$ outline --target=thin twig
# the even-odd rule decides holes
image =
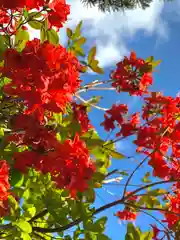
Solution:
[[[156,206],[156,208],[154,207],[155,208],[144,207],[136,205],[130,203],[124,202],[125,205],[138,209],[142,210],[155,211],[165,212],[169,214],[173,214],[179,216],[180,216],[180,213],[176,213],[168,210],[168,209],[157,208]]]
[[[104,91],[104,90],[109,91],[114,91],[117,89],[110,87],[111,88],[105,87],[87,87],[84,89],[80,89],[80,90],[76,92],[76,93],[80,94],[78,93],[85,92],[90,90],[94,90],[93,91],[95,90]]]
[[[85,100],[81,97],[79,95],[75,95],[76,97],[77,98],[84,103],[89,105],[95,108],[103,111],[107,111],[108,109],[107,108],[103,108],[90,103],[91,102],[89,102]]]
[[[170,230],[159,220],[155,217],[149,213],[145,211],[141,210],[140,212],[141,212],[152,218],[157,222],[159,223],[157,224],[160,224],[166,231],[166,232],[174,238],[173,233],[172,235],[172,231],[171,233]]]

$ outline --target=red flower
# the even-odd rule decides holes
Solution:
[[[9,171],[9,167],[6,161],[4,160],[0,160],[0,201],[1,201],[7,200],[9,194],[8,191],[10,187],[8,179],[9,179],[9,175],[8,177]]]
[[[64,22],[67,21],[67,17],[70,13],[70,5],[67,5],[65,2],[65,0],[53,0],[49,5],[49,7],[53,10],[48,13],[48,19],[51,25],[57,27],[58,29],[62,27]]]
[[[70,190],[72,196],[75,196],[77,191],[78,191],[82,192],[86,190],[88,186],[88,182],[91,178],[95,170],[95,166],[90,158],[88,150],[86,147],[85,143],[80,140],[78,135],[77,134],[74,140],[75,141],[67,140],[62,144],[60,144],[55,153],[49,153],[49,156],[53,156],[54,160],[53,160],[55,168],[50,171],[52,175],[53,180],[56,182],[58,187],[61,188],[66,188]]]
[[[4,200],[0,200],[0,218],[8,215],[9,213],[9,208],[8,199]]]
[[[111,77],[113,81],[112,86],[116,88],[118,92],[127,92],[131,95],[141,95],[145,93],[147,93],[147,89],[151,84],[152,86],[152,78],[151,71],[148,64],[143,59],[137,58],[136,59],[136,54],[132,51],[129,59],[126,57],[123,58],[125,59],[117,64],[117,69],[112,73]]]
[[[70,140],[66,140],[64,143],[60,143],[56,138],[55,133],[49,130],[44,126],[39,124],[32,116],[22,115],[15,117],[13,123],[12,121],[13,129],[17,132],[9,137],[9,141],[18,141],[18,145],[19,144],[27,145],[30,149],[23,152],[18,152],[14,154],[14,158],[15,162],[14,167],[25,173],[28,169],[32,167],[39,171],[43,173],[51,173],[52,178],[56,183],[58,188],[65,188],[70,190],[72,196],[75,197],[78,190],[82,192],[88,188],[88,182],[91,178],[95,170],[95,166],[90,158],[88,150],[84,142],[80,140],[77,134],[74,141]],[[22,133],[19,133],[20,129]]]
[[[67,52],[65,48],[59,45],[57,47],[47,42],[40,44],[40,40],[34,39],[33,41],[29,41],[22,53],[18,53],[15,49],[7,49],[4,56],[5,63],[2,70],[3,76],[9,77],[12,81],[11,83],[5,86],[4,91],[8,94],[17,96],[24,100],[27,107],[26,113],[29,114],[34,113],[40,121],[44,121],[44,115],[45,111],[56,112],[64,111],[67,103],[72,101],[72,96],[79,86],[80,84],[78,67],[79,63],[76,57]]]
[[[41,6],[45,5],[46,0],[12,0],[14,1],[8,0],[0,0],[0,6],[1,8],[12,9],[24,8],[25,5],[26,7],[31,9],[35,8],[39,8]]]
[[[87,132],[91,127],[92,129],[92,124],[91,126],[90,121],[87,114],[87,107],[83,105],[74,103],[72,104],[73,108],[73,116],[76,121],[80,124],[82,133],[83,133]]]
[[[171,228],[176,224],[179,222],[180,218],[180,194],[178,191],[177,195],[171,196],[173,195],[169,195],[168,198],[169,202],[169,206],[168,210],[172,212],[174,212],[174,214],[172,213],[167,213],[169,212],[164,213],[166,219],[164,220],[163,221],[163,222],[167,222],[168,223],[168,227]]]
[[[104,126],[104,127],[106,131],[110,131],[112,128],[112,131],[115,127],[114,123],[115,121],[119,124],[122,124],[124,115],[128,112],[128,108],[127,105],[123,104],[118,104],[120,105],[113,104],[112,108],[106,111],[105,116],[104,114],[105,120],[101,125]],[[110,115],[110,117],[107,116]]]
[[[132,221],[136,220],[136,213],[131,212],[128,210],[124,209],[123,211],[119,211],[114,215],[117,216],[119,219],[124,220]]]
[[[158,229],[156,225],[151,225],[153,232],[153,234],[152,239],[155,240],[159,240],[158,236],[161,231]]]

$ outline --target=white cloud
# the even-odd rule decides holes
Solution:
[[[27,24],[26,25],[27,29],[28,27],[28,31],[30,35],[30,40],[33,40],[35,38],[40,38],[40,30],[36,30],[32,28]]]
[[[136,34],[138,30],[141,30],[148,34],[156,33],[159,37],[165,37],[167,28],[166,24],[162,21],[161,16],[164,4],[163,1],[156,0],[152,3],[150,7],[145,10],[140,9],[130,10],[125,12],[105,13],[98,11],[97,7],[88,8],[84,6],[79,0],[66,0],[71,6],[71,13],[70,18],[66,26],[73,26],[77,24],[80,20],[83,20],[85,26],[84,29],[84,33],[94,41],[97,45],[99,47],[98,50],[97,56],[100,61],[101,66],[105,67],[110,66],[114,63],[122,58],[128,51],[126,43],[126,39],[134,36],[135,32]],[[61,40],[64,41],[63,31],[61,31]]]

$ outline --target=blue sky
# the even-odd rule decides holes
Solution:
[[[175,96],[180,89],[180,39],[180,0],[175,0],[169,3],[165,3],[161,0],[153,2],[150,7],[144,11],[139,9],[132,11],[128,11],[124,13],[119,12],[110,14],[98,12],[97,8],[91,8],[87,9],[80,4],[80,0],[70,0],[66,1],[71,5],[71,16],[66,26],[73,28],[80,20],[84,20],[83,29],[83,35],[89,39],[86,48],[87,52],[92,45],[97,44],[98,50],[97,57],[101,64],[105,69],[104,79],[108,79],[109,71],[114,67],[115,63],[121,60],[124,55],[128,55],[131,50],[135,50],[139,57],[146,58],[152,54],[157,60],[161,58],[162,62],[158,68],[158,72],[154,73],[154,82],[153,89],[156,91],[162,91],[167,95]],[[109,219],[107,225],[107,233],[112,240],[123,239],[124,235],[125,227],[124,223],[119,223],[117,218],[112,215],[122,207],[118,206],[105,212]],[[104,96],[103,107],[110,107],[114,102],[121,101],[129,104],[131,112],[139,109],[139,98],[129,98],[110,92],[103,91],[99,93]],[[100,206],[104,204],[117,199],[121,192],[120,186],[107,186],[98,192],[96,206]],[[105,138],[106,134],[100,126],[99,128],[99,124],[103,119],[103,112],[94,109],[90,116],[93,125],[96,126],[100,135]],[[121,161],[113,160],[112,168],[126,169],[131,168],[132,170],[137,163],[135,160],[127,160]],[[117,145],[120,151],[128,155],[134,153],[134,148],[129,144],[129,140]],[[148,224],[152,222],[148,216],[140,216],[136,224],[144,229],[148,229]],[[60,31],[60,40],[63,45],[66,41],[65,28]],[[88,81],[97,79],[96,75],[89,74],[84,77]],[[95,92],[90,92],[88,96],[98,94]],[[35,32],[33,35],[37,35]]]

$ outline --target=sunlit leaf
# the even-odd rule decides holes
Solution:
[[[32,20],[27,23],[29,24],[31,28],[39,30],[40,28],[41,30],[42,24],[42,23],[36,20]]]
[[[92,65],[91,64],[94,59],[96,55],[96,46],[95,46],[91,48],[88,54],[88,65]]]
[[[24,180],[24,175],[16,169],[14,167],[11,172],[11,180],[10,182],[11,186],[15,187],[19,187],[23,184]]]
[[[26,233],[31,233],[32,232],[32,228],[30,223],[29,223],[23,219],[19,219],[18,221],[14,222],[13,223],[14,227],[15,226],[22,231]]]
[[[47,38],[49,42],[56,45],[59,44],[59,36],[57,32],[53,29],[49,29],[48,31],[47,29]]]

